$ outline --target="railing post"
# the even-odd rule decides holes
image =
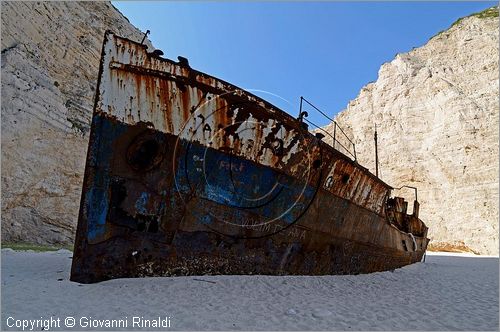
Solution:
[[[353,146],[354,154],[345,146],[339,141],[338,142],[341,147],[350,155],[354,157],[354,161],[358,162],[357,161],[357,157],[356,152],[355,145],[349,137],[337,123],[336,121],[328,116],[315,106],[308,101],[308,100],[301,96],[300,99],[300,108],[298,120],[300,121],[304,120],[307,122],[324,131],[331,137],[333,136],[329,132],[324,130],[313,123],[303,118],[308,116],[306,111],[302,112],[303,101],[305,102],[310,106],[328,119],[334,123],[333,142],[333,148],[336,149],[337,141],[336,134],[337,126],[340,131],[345,137]]]
[[[379,177],[378,166],[378,141],[377,128],[375,123],[374,144],[375,142],[375,159],[376,175],[377,179]]]
[[[302,110],[303,97],[301,95],[300,100],[300,107],[299,114],[299,118],[301,118]]]
[[[333,138],[334,138],[333,142],[333,146],[335,149],[336,141],[336,128],[337,124],[335,120],[334,123],[334,133]]]

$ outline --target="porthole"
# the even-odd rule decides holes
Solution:
[[[127,162],[134,170],[139,171],[147,171],[152,169],[158,165],[162,161],[163,153],[161,153],[162,145],[154,135],[148,134],[143,135],[139,135],[130,145],[127,150]]]

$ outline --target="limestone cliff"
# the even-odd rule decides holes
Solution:
[[[141,40],[144,34],[136,29],[110,3],[104,2],[1,2],[1,40],[2,82],[1,103],[2,177],[2,241],[21,241],[44,244],[57,243],[71,244],[75,234],[93,101],[104,32],[108,29],[134,40]]]
[[[453,250],[470,250],[483,254],[498,254],[499,148],[499,30],[498,7],[459,20],[448,29],[431,38],[426,45],[398,55],[392,61],[381,66],[377,81],[362,88],[357,98],[349,102],[346,109],[337,115],[336,120],[343,129],[354,138],[359,162],[375,173],[374,130],[375,124],[378,130],[380,178],[395,187],[409,185],[418,187],[418,197],[421,204],[420,215],[430,228],[431,248]],[[411,191],[399,191],[403,196],[413,199]],[[333,133],[333,123],[326,127]]]

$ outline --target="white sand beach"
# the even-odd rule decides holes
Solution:
[[[2,277],[1,296],[2,330],[23,330],[14,324],[30,324],[24,330],[87,330],[91,324],[93,330],[141,330],[133,320],[150,324],[145,330],[155,330],[153,320],[167,322],[171,325],[162,330],[499,330],[499,258],[445,253],[428,253],[425,263],[419,263],[392,271],[364,275],[287,277],[267,276],[214,276],[126,279],[119,279],[86,285],[69,281],[72,252],[65,250],[50,252],[15,251],[11,249],[2,249]],[[115,324],[126,322],[128,327],[106,328],[114,320]],[[52,322],[44,328],[41,322],[51,318]],[[73,328],[65,327],[65,322],[76,324]]]

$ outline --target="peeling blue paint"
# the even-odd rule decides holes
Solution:
[[[296,221],[307,207],[314,195],[315,188],[298,180],[269,168],[236,156],[232,156],[213,149],[208,149],[202,146],[193,144],[186,147],[186,152],[183,157],[178,160],[176,178],[179,190],[186,194],[193,191],[197,196],[210,200],[217,203],[234,207],[233,213],[234,223],[244,222],[238,216],[238,210],[245,210],[264,217],[268,220],[278,219],[290,224]],[[201,213],[195,216],[199,222],[205,224],[209,222],[205,215]],[[197,170],[203,166],[203,173]],[[199,160],[203,160],[201,166]]]
[[[98,115],[94,115],[92,124],[94,129],[92,144],[89,146],[90,162],[88,166],[94,169],[93,176],[90,180],[89,188],[85,195],[85,206],[87,213],[87,237],[89,241],[93,241],[104,235],[106,228],[106,221],[109,208],[110,161],[113,153],[112,144],[115,138],[123,133],[127,129],[125,125],[118,123],[114,123],[103,117]]]
[[[177,187],[170,190],[177,190],[186,195],[194,195],[224,205],[233,207],[231,214],[232,223],[243,224],[248,217],[248,213],[263,217],[262,222],[273,220],[280,220],[289,224],[297,221],[314,197],[315,188],[285,174],[236,156],[231,156],[220,151],[184,142],[183,151],[176,162],[177,168],[175,176]],[[113,142],[128,129],[126,125],[97,115],[93,118],[97,138],[90,147],[95,171],[85,198],[88,213],[87,224],[87,236],[90,242],[98,239],[106,233],[106,221],[109,209],[110,163],[113,152]],[[161,195],[165,197],[165,201],[158,204],[150,201],[155,198],[148,192],[141,192],[134,205],[137,212],[144,215],[162,214],[167,207],[175,207],[178,203],[169,190],[162,189]],[[212,224],[216,218],[202,211],[191,211],[200,224]],[[155,211],[149,211],[147,206],[154,207]]]
[[[148,200],[149,200],[151,196],[150,194],[146,192],[142,192],[136,202],[135,205],[136,210],[141,214],[145,215],[149,214],[147,208]]]

